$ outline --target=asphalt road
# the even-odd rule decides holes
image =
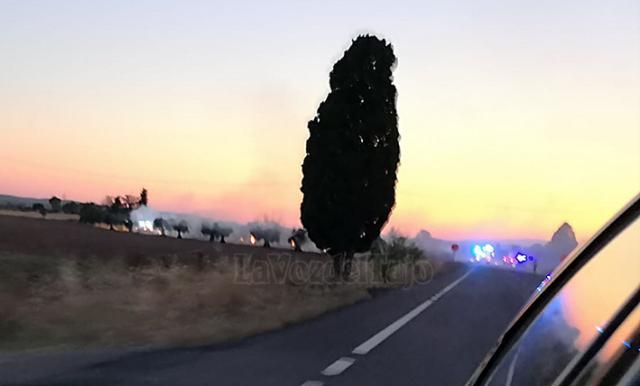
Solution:
[[[221,385],[225,386],[244,385],[326,385],[330,386],[347,385],[420,385],[455,386],[462,385],[532,293],[541,277],[499,269],[460,266],[437,277],[428,284],[380,293],[372,299],[283,330],[254,337],[230,344],[184,349],[87,351],[0,356],[0,385]]]

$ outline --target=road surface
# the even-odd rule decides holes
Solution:
[[[266,385],[291,386],[418,385],[456,386],[462,385],[532,293],[541,279],[537,276],[505,270],[461,265],[438,276],[428,284],[380,293],[372,299],[295,326],[229,344],[183,349],[161,349],[111,350],[52,353],[0,355],[0,385],[60,386],[65,385]]]

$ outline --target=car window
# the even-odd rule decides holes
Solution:
[[[638,274],[640,266],[638,239],[640,241],[640,221],[636,219],[632,224],[623,231],[586,264],[560,291],[543,310],[497,367],[489,381],[490,385],[502,385],[537,386],[550,385],[558,376],[571,360],[584,351],[620,307],[638,287]],[[620,330],[617,335],[622,337],[626,331]],[[605,280],[608,285],[601,285]],[[611,352],[602,354],[611,355]]]
[[[573,386],[587,386],[613,383],[607,377],[621,375],[618,368],[613,366],[618,363],[625,365],[637,360],[640,355],[640,306],[637,306],[634,310],[617,329],[586,367]],[[607,374],[610,370],[612,374]]]

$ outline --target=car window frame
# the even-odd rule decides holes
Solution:
[[[637,382],[640,381],[640,356],[628,367],[627,371],[618,382],[618,386],[631,386],[635,384],[637,385]]]
[[[589,369],[585,368],[571,385],[581,385],[577,382],[588,379],[598,382],[597,385],[615,385],[622,386],[629,385],[635,378],[636,386],[640,380],[640,355],[636,355],[634,360],[630,360],[631,358],[626,358],[627,354],[633,357],[634,346],[631,351],[623,350],[618,351],[601,372],[599,378],[592,379],[587,374]],[[637,325],[635,330],[631,332],[627,338],[629,342],[640,342],[640,325]],[[587,366],[589,366],[597,357],[597,355],[592,358]],[[632,312],[640,311],[640,306],[636,306],[636,309]]]
[[[601,349],[635,309],[640,302],[640,287],[639,285],[629,299],[627,299],[620,309],[615,312],[614,316],[603,329],[602,333],[597,335],[595,339],[584,352],[572,360],[558,377],[552,386],[571,386],[574,382],[584,371],[591,360],[599,353]]]
[[[551,280],[546,284],[536,296],[532,297],[511,324],[505,333],[499,338],[497,343],[480,364],[466,385],[471,386],[485,385],[490,379],[492,374],[503,361],[510,350],[520,339],[531,325],[555,297],[576,274],[594,257],[614,239],[640,216],[640,194],[638,194],[603,227],[581,248],[570,256],[557,270],[552,276]],[[611,322],[602,333],[603,337],[613,333]],[[575,370],[579,373],[583,369],[576,367],[583,362],[578,360],[569,371]]]

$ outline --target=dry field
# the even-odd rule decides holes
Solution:
[[[77,223],[5,216],[0,215],[0,351],[11,350],[97,346],[149,345],[168,346],[212,343],[235,339],[285,326],[367,298],[369,288],[376,285],[368,262],[356,262],[357,279],[346,283],[332,280],[330,260],[324,255],[241,245],[221,244],[108,231]]]
[[[16,217],[37,218],[39,219],[43,217],[40,213],[32,211],[28,211],[10,210],[0,209],[0,216],[12,216]],[[58,213],[49,213],[46,215],[46,219],[53,220],[73,220],[77,221],[79,219],[79,215],[74,214]]]

